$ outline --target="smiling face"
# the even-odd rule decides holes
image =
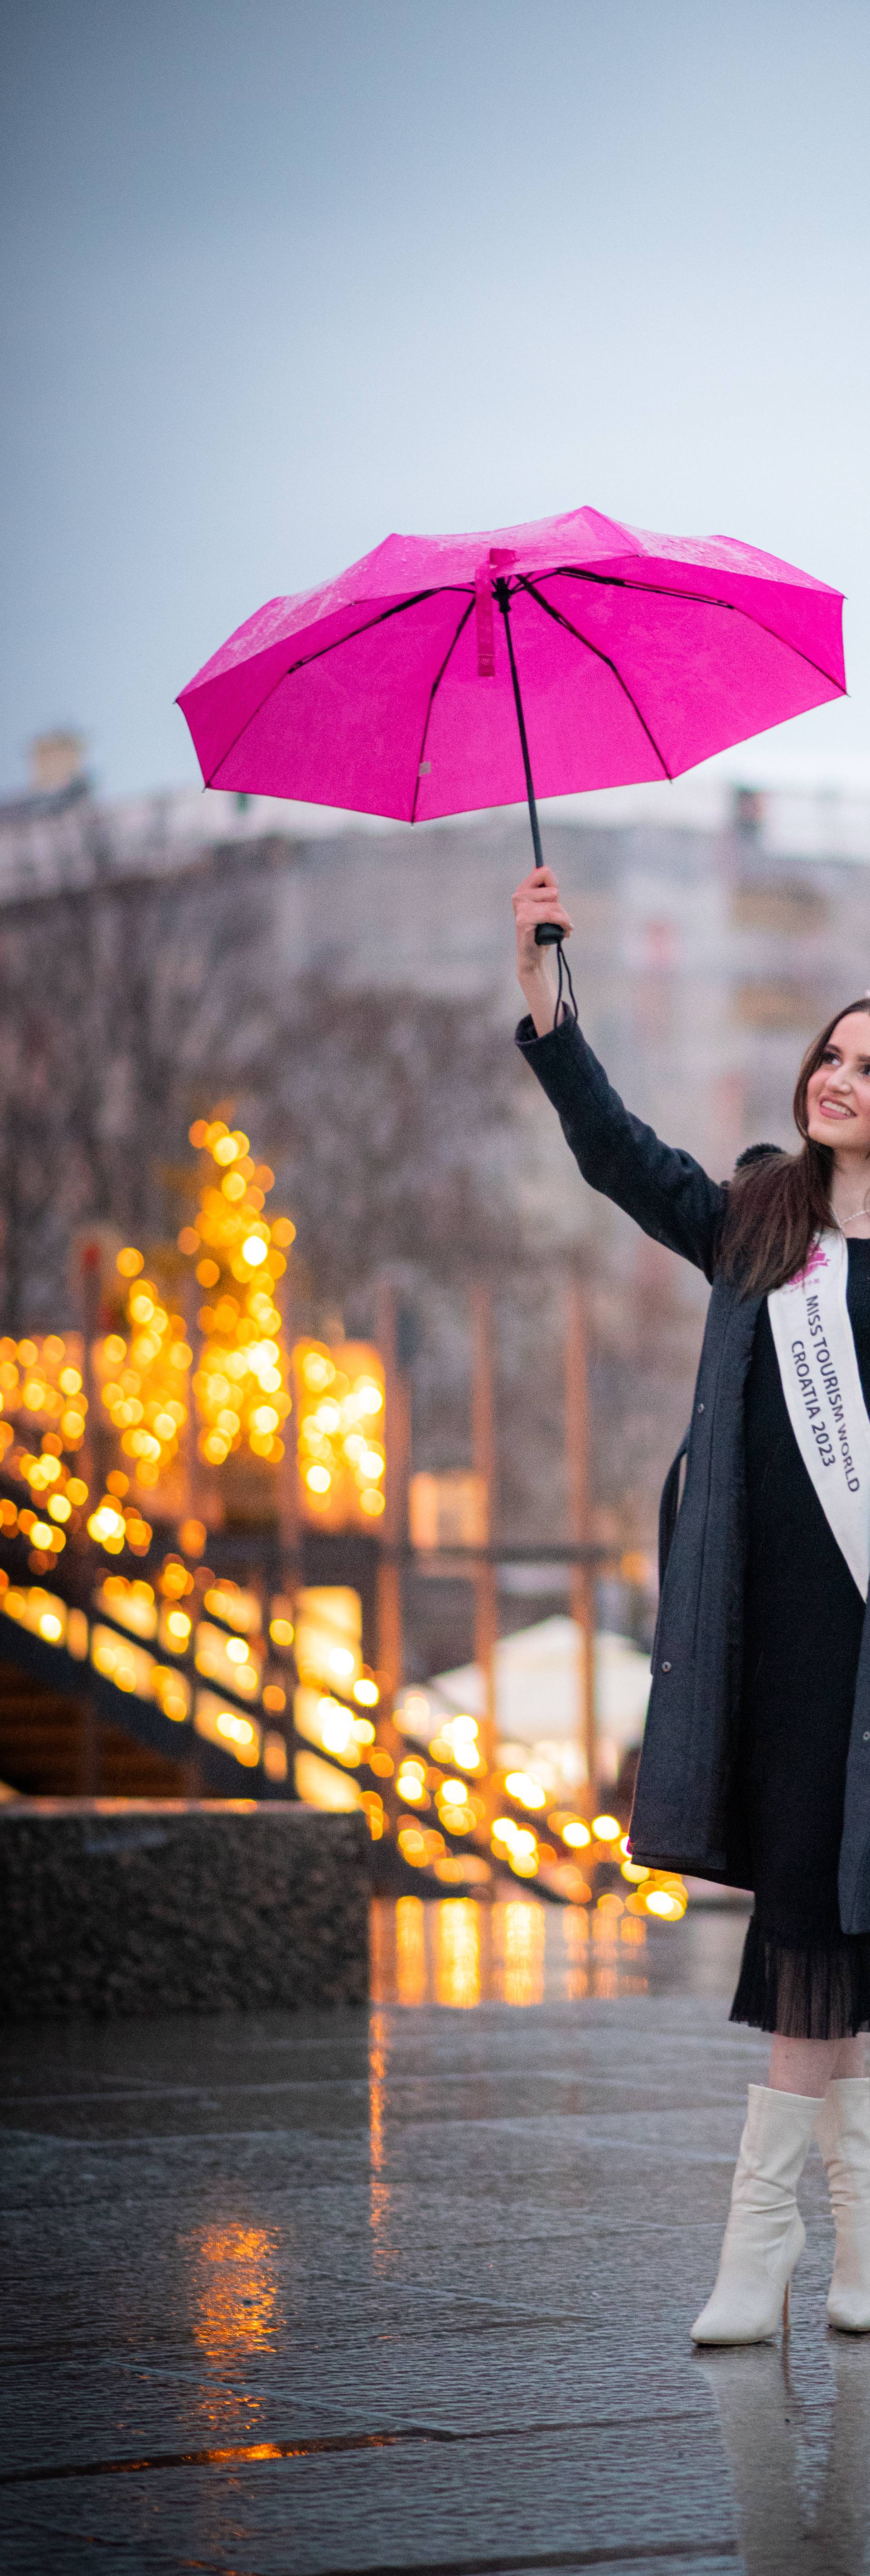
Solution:
[[[850,1013],[837,1023],[820,1062],[807,1084],[807,1131],[813,1142],[832,1148],[838,1161],[845,1155],[860,1160],[870,1157],[870,1009]]]

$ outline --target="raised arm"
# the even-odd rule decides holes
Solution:
[[[513,898],[517,935],[518,977],[529,1006],[529,1017],[520,1022],[516,1041],[557,1111],[567,1141],[586,1181],[622,1208],[652,1237],[691,1261],[711,1279],[727,1193],[724,1184],[714,1182],[690,1154],[664,1144],[654,1132],[626,1109],[570,1013],[554,1026],[556,995],[547,950],[535,947],[534,930],[537,919],[557,920],[569,936],[572,927],[551,869],[527,877]]]

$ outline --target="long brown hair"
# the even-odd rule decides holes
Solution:
[[[807,1092],[810,1079],[817,1070],[837,1026],[846,1017],[858,1012],[870,1017],[870,997],[866,994],[838,1010],[808,1048],[801,1064],[793,1100],[793,1117],[803,1145],[795,1155],[771,1147],[754,1148],[736,1171],[730,1188],[720,1243],[719,1265],[728,1275],[738,1279],[745,1293],[765,1294],[787,1282],[805,1263],[815,1236],[831,1222],[829,1193],[834,1159],[832,1149],[814,1142],[808,1134]]]

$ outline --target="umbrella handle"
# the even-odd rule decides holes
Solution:
[[[509,621],[510,599],[507,581],[501,575],[494,583],[495,599],[503,617],[524,769],[536,870],[544,866],[534,786],[522,702]],[[535,926],[535,943],[540,946],[560,945],[564,935],[561,925],[543,920]]]

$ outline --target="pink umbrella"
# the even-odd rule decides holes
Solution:
[[[426,537],[393,535],[335,580],[304,594],[273,599],[242,624],[179,695],[207,786],[327,804],[414,822],[528,798],[536,863],[542,863],[533,778],[542,797],[675,776],[713,754],[845,692],[840,593],[786,563],[727,537],[683,539],[627,528],[587,507],[564,516],[481,534]]]

